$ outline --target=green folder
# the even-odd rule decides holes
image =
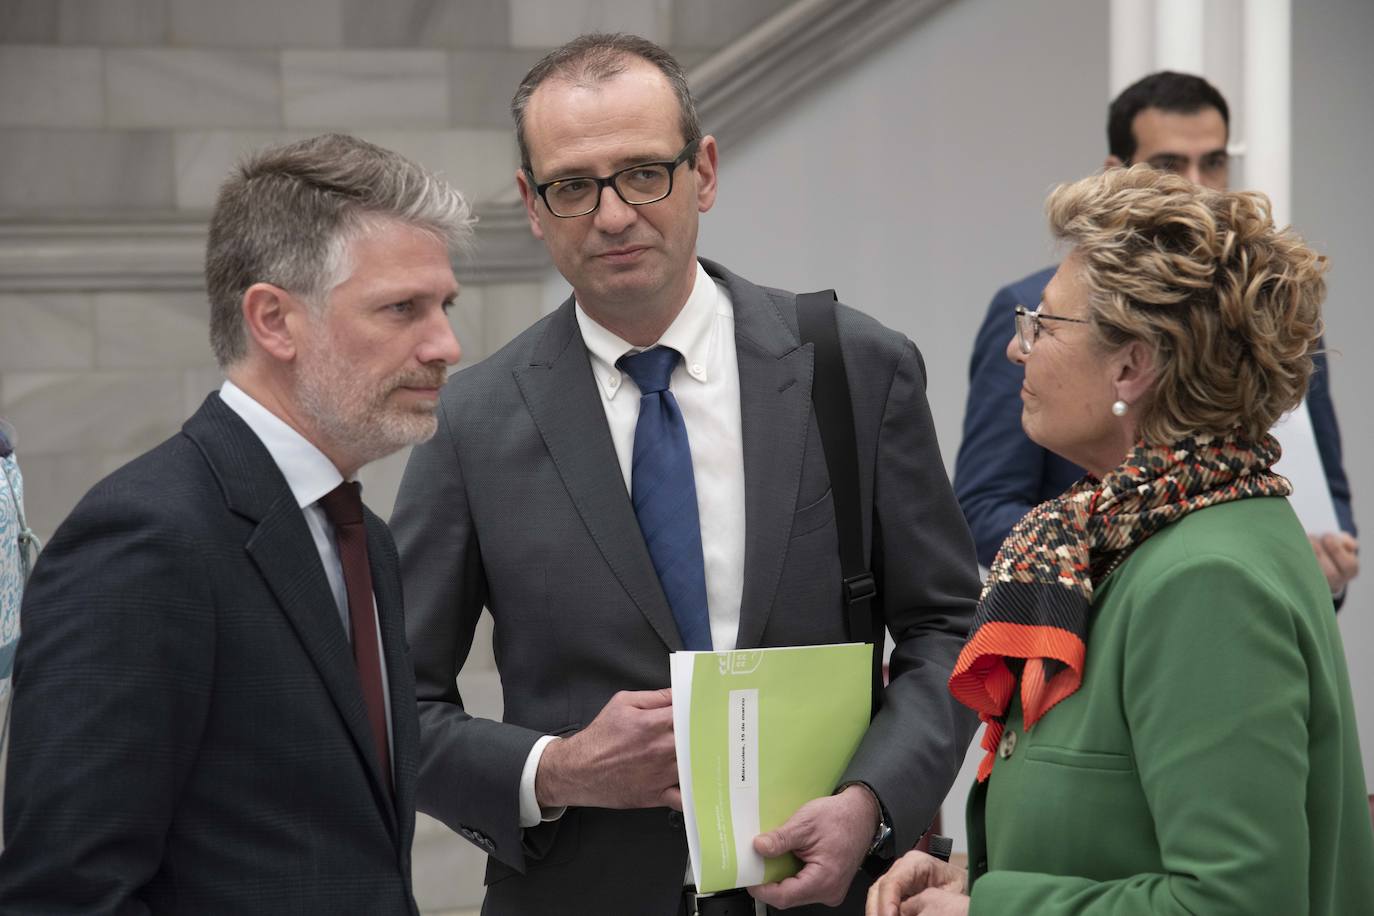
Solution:
[[[791,854],[766,860],[753,851],[753,837],[782,825],[802,804],[833,792],[868,726],[871,700],[871,644],[844,644],[712,652],[675,652],[670,656],[676,750],[686,829],[696,887],[699,894],[774,882],[795,874],[802,864]]]

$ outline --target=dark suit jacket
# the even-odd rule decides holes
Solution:
[[[637,524],[570,300],[493,356],[453,377],[443,393],[437,437],[412,452],[393,517],[407,587],[410,643],[415,657],[422,735],[419,805],[490,853],[485,914],[672,914],[680,893],[687,852],[680,818],[667,810],[570,809],[562,819],[522,831],[518,825],[518,781],[528,753],[539,735],[569,733],[590,722],[616,691],[664,688],[670,682],[668,654],[682,644]],[[854,400],[865,525],[883,613],[896,641],[886,702],[845,776],[872,784],[893,818],[898,849],[909,848],[930,823],[958,769],[975,723],[948,694],[946,680],[964,638],[978,586],[972,544],[944,472],[926,400],[924,366],[913,343],[855,311],[839,309],[839,327]],[[707,261],[706,270],[725,283],[733,300],[741,394],[747,530],[739,647],[846,642],[834,509],[811,401],[812,347],[799,345],[793,294],[756,286]],[[495,619],[494,646],[504,692],[504,723],[470,718],[455,687],[484,604]],[[858,897],[842,912],[860,912]]]
[[[381,519],[367,512],[368,543],[390,687],[394,741],[395,798],[381,785],[361,691],[345,631],[302,511],[264,446],[236,414],[213,393],[180,433],[95,486],[63,524],[37,563],[26,593],[17,665],[5,806],[5,848],[0,857],[0,912],[7,914],[403,914],[415,916],[409,873],[418,736],[395,547]]]
[[[1020,392],[1024,371],[1005,357],[1005,349],[1014,332],[1013,315],[1016,304],[1033,310],[1058,267],[1049,267],[997,291],[977,336],[970,364],[970,382],[961,442],[956,463],[954,490],[976,541],[979,562],[988,567],[1014,524],[1033,507],[1060,494],[1085,474],[1083,469],[1029,441],[1022,428]],[[1321,459],[1341,529],[1356,534],[1349,483],[1342,463],[1340,435],[1330,394],[1329,371],[1325,355],[1319,352],[1306,399]]]

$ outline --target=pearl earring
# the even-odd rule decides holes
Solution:
[[[1128,404],[1123,400],[1117,399],[1111,406],[1111,411],[1115,416],[1120,417],[1124,416],[1127,412],[1128,408]]]

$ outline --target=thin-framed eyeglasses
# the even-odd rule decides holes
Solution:
[[[1092,324],[1089,320],[1045,314],[1042,306],[1033,311],[1018,304],[1015,308],[1015,321],[1019,347],[1023,355],[1029,355],[1041,332],[1043,321],[1049,320],[1083,324]]]
[[[663,200],[672,193],[676,168],[696,154],[700,139],[689,142],[672,160],[640,163],[626,168],[604,177],[586,176],[571,176],[535,185],[535,191],[553,215],[560,218],[573,218],[589,214],[598,209],[604,188],[610,186],[627,205],[642,206]],[[527,169],[526,173],[533,183],[533,176]]]

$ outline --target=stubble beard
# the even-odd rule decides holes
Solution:
[[[402,387],[442,387],[446,374],[442,367],[403,370],[377,383],[357,373],[343,360],[331,353],[320,359],[303,363],[298,376],[298,396],[301,409],[309,418],[318,434],[338,449],[345,451],[360,466],[387,456],[405,447],[427,441],[436,433],[437,419],[433,408],[425,406],[399,406],[388,403],[392,394]]]

